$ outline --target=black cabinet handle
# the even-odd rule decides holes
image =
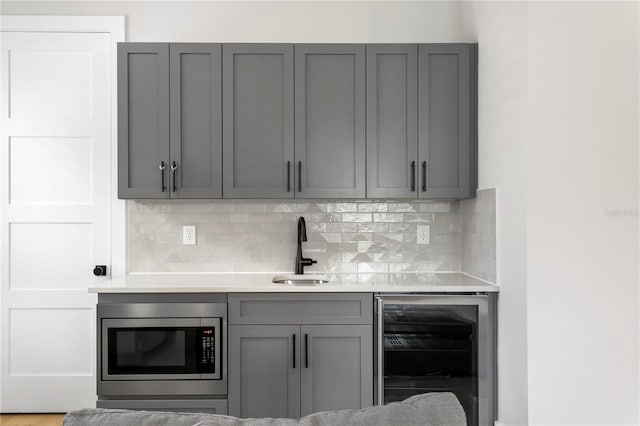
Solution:
[[[427,167],[427,163],[428,162],[424,161],[422,163],[422,192],[426,192],[426,179]]]
[[[415,192],[415,161],[411,161],[411,192]]]
[[[173,161],[171,166],[172,182],[172,191],[175,192],[176,192],[176,170],[178,167],[175,161]]]
[[[166,169],[166,165],[165,165],[164,161],[161,161],[159,167],[161,174],[161,190],[163,193],[166,189],[165,182],[165,174],[164,170]]]
[[[305,333],[304,337],[305,353],[305,368],[308,368],[308,334]]]
[[[289,192],[291,191],[290,182],[290,170],[291,162],[289,161],[287,161],[287,192]]]
[[[296,366],[296,334],[293,334],[293,346],[292,344],[293,350],[293,367],[295,370]]]
[[[302,178],[301,180],[302,162],[300,161],[298,161],[298,192],[301,192],[302,190]]]

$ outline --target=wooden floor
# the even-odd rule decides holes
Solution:
[[[5,426],[61,426],[63,420],[64,414],[0,414],[0,425]]]

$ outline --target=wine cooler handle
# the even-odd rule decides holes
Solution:
[[[384,300],[381,298],[376,298],[377,306],[377,373],[378,405],[384,405]]]

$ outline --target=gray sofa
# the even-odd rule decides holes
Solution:
[[[368,407],[360,410],[341,410],[315,413],[298,419],[275,418],[245,419],[221,415],[190,413],[177,413],[146,411],[136,411],[117,409],[85,409],[69,412],[64,418],[64,426],[235,426],[338,426],[343,425],[366,426],[466,426],[466,416],[459,402],[453,393],[430,393],[413,396],[401,402],[396,402],[381,406]]]

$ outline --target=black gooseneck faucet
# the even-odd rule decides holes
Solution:
[[[306,223],[304,217],[299,217],[297,224],[297,251],[295,265],[295,274],[304,274],[304,267],[317,263],[317,261],[310,258],[304,258],[302,252],[301,244],[303,241],[307,241],[306,228]]]

